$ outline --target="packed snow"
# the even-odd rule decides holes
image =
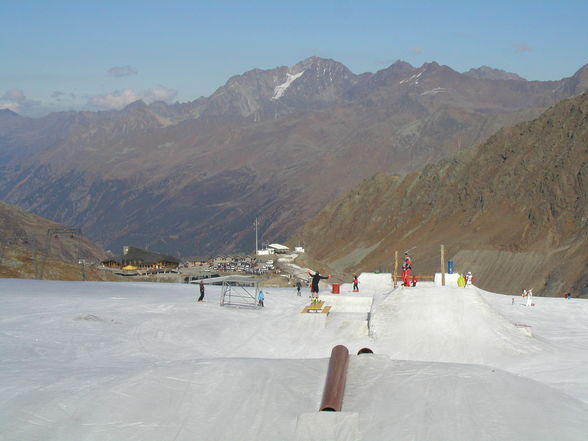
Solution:
[[[295,288],[266,288],[265,308],[220,307],[221,286],[206,286],[205,302],[197,302],[198,286],[184,284],[64,282],[0,279],[0,439],[4,441],[161,440],[209,441],[252,440],[354,440],[492,441],[587,440],[588,428],[588,303],[584,300],[534,297],[535,306],[526,307],[522,298],[490,293],[477,289],[420,283],[415,287],[393,288],[389,274],[360,274],[360,293],[352,293],[350,284],[342,284],[339,294],[331,294],[329,285],[321,281],[321,300],[332,307],[329,314],[300,312],[310,301],[307,287],[297,297]],[[331,351],[339,343],[349,348],[350,356],[342,412],[318,412]],[[375,353],[356,355],[360,348],[370,348]]]
[[[438,88],[431,89],[421,93],[420,96],[433,95],[440,93],[449,92],[449,89],[440,87],[436,87]]]
[[[305,71],[303,71],[296,74],[293,74],[287,73],[287,78],[285,82],[275,87],[274,91],[274,95],[272,97],[273,100],[276,100],[282,97],[285,92],[290,86],[294,81],[303,75]]]
[[[419,81],[417,80],[420,78],[424,71],[422,71],[412,75],[410,78],[403,80],[400,81],[399,84],[411,83],[411,81],[414,85],[418,85]]]

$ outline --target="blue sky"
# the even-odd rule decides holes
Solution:
[[[284,65],[292,65],[310,56],[331,58],[343,63],[355,73],[375,72],[400,59],[417,66],[432,60],[461,72],[484,65],[516,73],[529,80],[558,80],[572,75],[588,61],[588,1],[516,1],[421,1],[341,0],[337,1],[275,0],[159,1],[61,0],[0,0],[0,108],[10,108],[24,115],[37,116],[51,111],[118,108],[136,99],[178,101],[183,102],[209,95],[233,76],[254,68],[268,69]]]

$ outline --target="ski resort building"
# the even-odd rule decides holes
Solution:
[[[288,253],[290,249],[286,246],[281,244],[275,243],[271,244],[269,244],[268,247],[269,249],[273,249],[275,254],[283,254]]]
[[[132,269],[177,269],[180,263],[180,259],[170,256],[151,251],[145,250],[131,246],[123,246],[123,252],[121,256],[118,256],[102,261],[102,265],[113,268],[131,269],[127,267],[132,267]]]

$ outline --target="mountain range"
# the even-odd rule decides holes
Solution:
[[[574,296],[588,297],[588,92],[558,103],[534,120],[501,129],[482,144],[462,152],[457,152],[416,172],[403,176],[381,173],[365,181],[344,197],[329,204],[297,233],[291,241],[304,243],[308,254],[318,261],[327,263],[335,270],[349,273],[362,270],[393,270],[396,250],[402,259],[403,251],[408,251],[413,260],[413,269],[416,274],[429,275],[440,271],[441,244],[444,248],[445,259],[453,260],[457,272],[473,271],[477,286],[490,291],[519,295],[522,289],[532,288],[540,295],[556,296],[570,292]]]
[[[294,65],[265,70],[256,69],[233,77],[210,96],[186,103],[134,103],[119,111],[54,113],[39,119],[26,118],[7,110],[0,111],[0,199],[64,224],[76,226],[103,248],[117,251],[123,245],[133,245],[178,256],[205,255],[233,251],[251,251],[255,245],[253,223],[258,217],[262,241],[283,241],[328,203],[378,172],[407,174],[451,154],[483,142],[500,128],[533,118],[559,101],[588,89],[588,65],[560,81],[527,81],[514,74],[486,67],[461,73],[433,62],[418,67],[399,61],[376,73],[355,74],[334,60],[311,57]]]

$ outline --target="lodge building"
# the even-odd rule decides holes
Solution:
[[[101,262],[103,265],[111,268],[130,269],[177,269],[180,263],[180,259],[170,256],[151,251],[145,250],[131,246],[123,246],[123,255],[110,258]]]

